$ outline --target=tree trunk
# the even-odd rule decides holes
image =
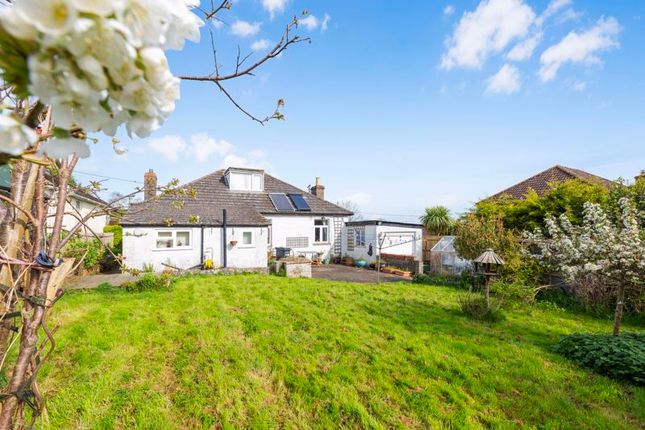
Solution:
[[[613,335],[618,336],[620,332],[620,328],[623,314],[624,303],[625,289],[621,285],[617,292],[617,300],[615,310],[614,320]]]
[[[47,309],[41,305],[35,305],[25,300],[24,311],[24,320],[22,328],[19,351],[8,388],[8,393],[14,394],[5,400],[0,411],[0,430],[11,430],[16,412],[21,404],[24,404],[24,400],[18,398],[15,394],[27,388],[31,389],[31,379],[34,375],[29,375],[30,367],[38,348],[38,332]],[[77,160],[75,155],[70,163],[64,161],[59,171],[59,182],[56,212],[48,254],[48,258],[55,259],[58,252],[67,192],[68,182]],[[33,269],[31,273],[31,278],[28,293],[40,297],[46,297],[47,288],[52,271],[40,271]],[[41,224],[40,228],[44,228],[45,218],[38,220]],[[44,212],[39,208],[39,214]],[[40,192],[38,198],[42,200]]]

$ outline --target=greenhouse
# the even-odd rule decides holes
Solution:
[[[458,275],[463,271],[471,268],[471,262],[463,259],[458,256],[454,247],[454,243],[456,236],[444,236],[431,248],[430,265],[431,272],[444,275]]]

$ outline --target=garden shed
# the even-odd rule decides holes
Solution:
[[[432,248],[430,254],[430,268],[433,273],[445,275],[458,275],[463,271],[471,267],[472,263],[459,257],[454,247],[454,244],[456,236],[443,236]]]
[[[404,267],[408,270],[418,273],[422,267],[422,247],[423,225],[379,220],[367,220],[346,222],[343,230],[342,245],[342,252],[344,256],[348,256],[356,260],[362,259],[369,263],[373,263],[377,261],[380,252],[382,261],[386,259],[388,263],[398,267]]]

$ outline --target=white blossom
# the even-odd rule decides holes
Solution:
[[[14,6],[0,9],[0,25],[7,33],[3,36],[29,42],[30,52],[27,59],[28,89],[31,96],[52,107],[52,117],[56,127],[66,129],[80,126],[86,133],[101,132],[113,136],[121,125],[125,124],[127,131],[141,137],[146,137],[163,123],[172,112],[179,97],[179,80],[171,74],[165,52],[168,49],[182,49],[186,40],[198,41],[202,22],[191,10],[200,3],[195,0],[23,0],[17,0]],[[57,148],[74,147],[59,142]]]
[[[59,159],[67,158],[71,154],[75,154],[81,158],[85,158],[89,157],[90,153],[89,147],[84,139],[68,138],[54,138],[47,141],[41,148],[41,152],[52,158]]]
[[[10,114],[0,113],[0,152],[16,156],[22,154],[27,148],[35,143],[38,139],[38,137],[34,131],[24,125]]]

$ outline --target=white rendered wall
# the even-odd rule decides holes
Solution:
[[[343,230],[342,239],[342,249],[343,255],[347,255],[355,259],[363,259],[371,263],[377,260],[379,245],[378,234],[388,232],[389,234],[385,235],[382,252],[384,254],[390,254],[410,256],[414,256],[416,260],[422,260],[422,232],[421,228],[380,225],[366,225],[364,226],[345,226]],[[353,251],[348,250],[347,243],[347,236],[350,231],[352,235],[356,227],[365,228],[365,247],[360,247],[355,245]],[[372,246],[372,256],[368,255],[370,243]],[[398,245],[388,246],[399,242],[408,242]],[[400,232],[401,239],[398,237]]]
[[[123,227],[123,250],[124,262],[126,266],[142,270],[145,265],[152,264],[155,271],[162,271],[166,267],[161,263],[166,263],[182,269],[186,269],[201,264],[202,260],[201,251],[201,227]],[[267,266],[267,251],[266,240],[268,232],[266,227],[228,227],[227,232],[227,267],[234,268],[263,268]],[[215,268],[221,268],[223,264],[223,253],[222,228],[216,228],[204,227],[204,258],[209,258],[213,260]],[[179,249],[156,249],[157,231],[191,231],[190,247]],[[254,243],[250,246],[242,245],[242,234],[245,230],[254,234]],[[237,244],[231,245],[231,240],[238,240]]]
[[[287,237],[306,237],[308,244],[306,247],[290,247],[295,255],[302,253],[310,257],[315,253],[323,254],[323,258],[328,258],[333,252],[334,241],[336,236],[334,229],[334,217],[326,217],[328,224],[328,241],[325,243],[314,243],[314,220],[323,218],[320,216],[313,216],[309,215],[297,216],[292,215],[286,216],[277,216],[265,216],[272,222],[271,229],[271,249],[278,247],[287,247]]]
[[[70,231],[78,222],[78,218],[82,218],[88,215],[91,211],[95,209],[98,205],[82,200],[70,196],[71,205],[68,201],[65,206],[65,214],[63,217],[63,230]],[[109,215],[100,215],[91,218],[85,222],[86,226],[80,229],[79,233],[86,236],[93,236],[91,232],[92,231],[99,235],[103,233],[103,229],[107,224],[109,219]],[[51,203],[48,207],[47,229],[51,232],[54,222],[54,216],[56,212],[56,205]]]

